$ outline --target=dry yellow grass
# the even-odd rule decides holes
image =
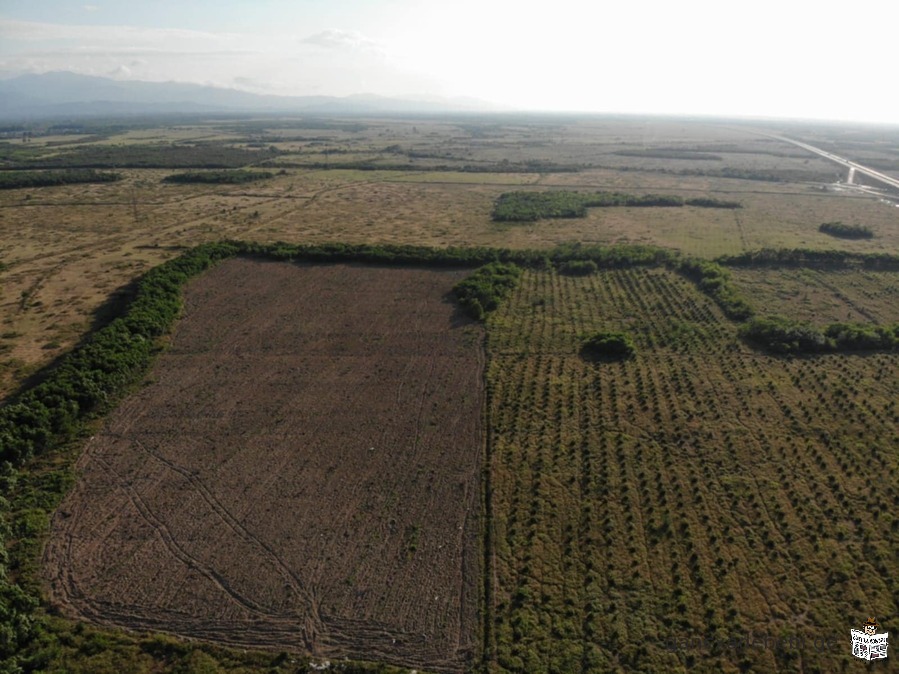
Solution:
[[[302,154],[328,147],[348,153],[378,153],[389,147],[440,157],[421,161],[469,163],[533,161],[653,169],[628,171],[588,167],[576,173],[493,173],[289,169],[271,180],[248,185],[167,185],[160,182],[172,169],[125,170],[119,183],[0,191],[0,259],[8,267],[0,275],[0,345],[0,393],[8,393],[28,374],[71,346],[91,325],[95,313],[114,292],[148,268],[178,253],[180,248],[223,238],[302,242],[331,241],[522,247],[549,247],[565,241],[649,243],[708,257],[762,247],[841,248],[863,252],[899,250],[899,210],[869,198],[825,191],[815,185],[785,184],[658,172],[714,165],[771,169],[802,162],[797,158],[776,156],[771,152],[794,153],[796,149],[718,125],[676,121],[586,120],[558,117],[543,123],[532,120],[496,121],[356,120],[331,128],[292,128],[283,120],[256,120],[251,131],[242,132],[229,122],[137,129],[103,139],[108,144],[208,141],[261,142]],[[735,212],[710,209],[592,209],[586,219],[498,225],[489,218],[494,199],[505,190],[553,188],[666,193],[739,200],[745,207]],[[713,151],[721,147],[743,149],[716,162],[623,157],[612,153],[624,149],[668,147]],[[816,226],[830,220],[867,224],[879,235],[871,241],[841,241],[819,233]],[[383,160],[407,161],[407,155],[387,153]],[[79,140],[83,137],[64,136],[53,140]]]

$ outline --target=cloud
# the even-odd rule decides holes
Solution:
[[[101,8],[100,6],[91,4],[87,4],[83,6],[83,10],[87,12],[96,12],[100,10]]]
[[[312,45],[326,49],[373,52],[382,53],[383,49],[379,43],[366,37],[359,32],[331,29],[307,37],[301,40],[302,43]]]

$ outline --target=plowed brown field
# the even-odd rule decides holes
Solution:
[[[464,670],[477,644],[479,478],[482,440],[483,362],[481,329],[457,314],[445,295],[466,272],[337,265],[303,266],[238,259],[221,264],[187,287],[186,314],[145,386],[119,406],[90,443],[79,464],[79,481],[55,516],[44,560],[53,600],[67,612],[98,623],[169,632],[232,644],[304,651],[318,656],[364,658],[442,671]]]

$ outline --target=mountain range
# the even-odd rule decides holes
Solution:
[[[24,119],[104,115],[206,113],[305,113],[364,114],[392,112],[413,113],[476,111],[496,110],[491,104],[473,99],[438,99],[393,98],[367,94],[360,94],[343,97],[321,96],[286,96],[264,95],[233,89],[173,82],[123,81],[66,72],[52,72],[41,74],[30,74],[0,81],[0,119]]]

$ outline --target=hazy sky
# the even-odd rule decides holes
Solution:
[[[475,97],[507,107],[544,110],[762,115],[889,122],[899,124],[899,92],[894,75],[899,7],[894,0],[839,4],[825,0],[540,0],[94,0],[90,3],[55,0],[0,0],[0,77],[59,69],[123,79],[197,82],[267,93],[343,95],[358,93]]]

